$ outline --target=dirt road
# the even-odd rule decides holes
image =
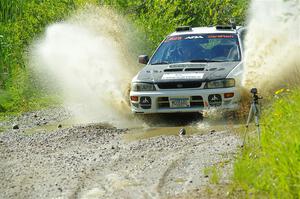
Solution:
[[[208,185],[210,177],[205,171],[213,166],[217,166],[221,169],[220,182],[226,183],[231,170],[233,157],[240,143],[239,138],[227,130],[213,131],[208,128],[193,134],[187,126],[187,135],[178,136],[179,127],[165,128],[135,129],[135,131],[124,129],[118,129],[105,124],[71,125],[66,122],[70,116],[65,110],[58,108],[32,113],[28,113],[18,118],[14,118],[10,121],[0,123],[3,131],[0,135],[0,198],[172,198],[176,196],[188,196],[191,191],[198,190]],[[166,135],[152,133],[156,131],[165,131]],[[17,123],[20,129],[11,129]],[[62,124],[59,129],[58,124]]]

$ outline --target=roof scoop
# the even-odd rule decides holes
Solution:
[[[192,27],[190,26],[180,26],[176,28],[176,32],[189,31],[193,30],[192,29]]]

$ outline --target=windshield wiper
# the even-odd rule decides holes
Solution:
[[[194,59],[196,60],[191,60],[188,62],[224,62],[219,60],[214,60],[200,59]]]
[[[157,65],[166,64],[170,64],[166,61],[162,61],[160,62],[153,63],[150,65]]]

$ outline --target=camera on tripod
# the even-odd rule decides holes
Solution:
[[[260,96],[258,96],[258,92],[257,88],[252,88],[250,91],[250,93],[252,93],[253,102],[257,104],[258,104],[258,100],[260,99],[264,99]]]
[[[247,131],[249,126],[250,121],[253,119],[254,119],[255,124],[257,128],[258,138],[260,143],[260,135],[261,133],[259,121],[260,114],[260,110],[259,99],[263,99],[262,98],[261,96],[258,96],[258,92],[257,88],[252,88],[250,91],[251,94],[252,92],[252,100],[250,108],[246,125],[246,128],[244,136],[244,143],[245,143]]]

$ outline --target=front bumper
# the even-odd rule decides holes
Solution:
[[[133,113],[149,114],[152,113],[167,113],[190,112],[200,112],[214,108],[224,111],[231,111],[239,109],[240,93],[237,87],[232,87],[230,88],[208,89],[180,89],[166,90],[152,91],[136,92],[132,91],[130,92],[131,102],[131,109]],[[178,96],[185,97],[190,99],[190,107],[170,108],[170,99]],[[148,104],[145,104],[145,99],[149,102]],[[231,96],[233,92],[233,97],[229,96]],[[231,95],[228,95],[229,92]]]

